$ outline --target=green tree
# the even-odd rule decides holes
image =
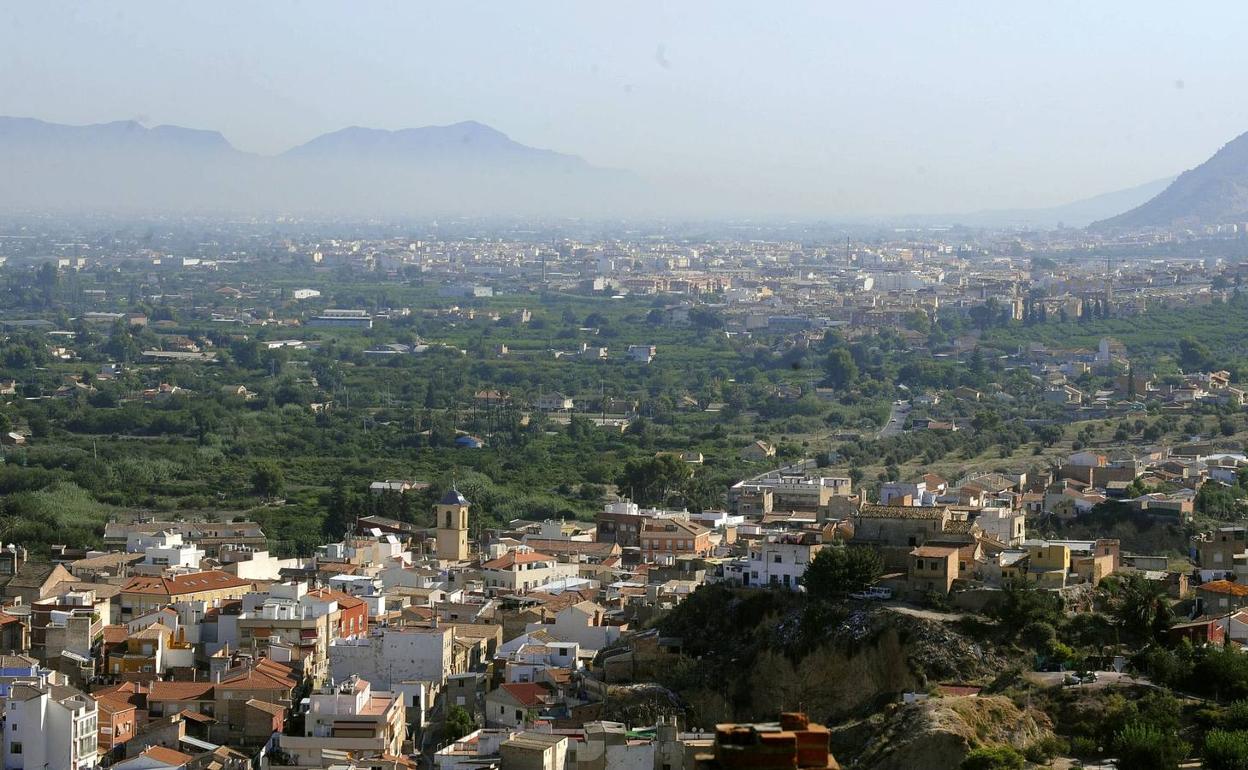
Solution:
[[[1135,770],[1176,770],[1180,761],[1186,757],[1190,747],[1176,735],[1147,722],[1133,722],[1126,725],[1114,734],[1112,744],[1114,752],[1117,756],[1119,767]]]
[[[351,493],[346,479],[339,477],[333,481],[329,494],[321,498],[326,511],[321,523],[322,534],[334,540],[340,539],[353,527],[356,517],[362,507],[357,497]]]
[[[42,297],[42,304],[46,307],[51,306],[55,297],[56,290],[60,281],[59,271],[55,263],[45,262],[38,268],[36,276],[36,284]]]
[[[626,494],[635,502],[642,505],[653,505],[663,503],[672,492],[682,489],[692,473],[688,465],[676,456],[665,454],[653,457],[632,459],[628,461],[617,479],[617,486],[621,492]]]
[[[821,548],[799,580],[812,598],[828,600],[839,600],[851,593],[865,589],[877,582],[884,570],[880,554],[871,547],[849,547],[838,546]]]
[[[1113,614],[1118,623],[1126,633],[1141,641],[1154,638],[1172,623],[1172,617],[1164,586],[1158,582],[1150,580],[1138,573],[1130,573],[1117,578],[1108,588],[1112,600]]]
[[[284,486],[284,475],[281,467],[271,460],[264,460],[256,463],[253,468],[251,480],[254,492],[262,497],[275,497],[280,494]]]
[[[1009,634],[1016,635],[1033,623],[1042,622],[1056,627],[1062,621],[1062,604],[1060,598],[1051,592],[1039,590],[1026,581],[1011,580],[1005,583],[999,601],[989,610],[989,614],[1000,622],[1001,627]]]
[[[472,732],[475,728],[474,720],[469,712],[461,706],[453,704],[448,711],[445,727],[444,736],[447,743],[456,741]]]
[[[1179,362],[1181,367],[1188,372],[1198,371],[1208,368],[1212,357],[1210,350],[1205,344],[1191,337],[1184,337],[1179,344]]]
[[[843,347],[838,347],[829,353],[825,363],[828,384],[837,389],[844,389],[854,382],[858,375],[858,367],[849,350]]]

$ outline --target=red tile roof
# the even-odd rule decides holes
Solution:
[[[152,746],[142,752],[139,756],[144,756],[163,763],[167,765],[180,766],[184,765],[190,762],[193,758],[193,756],[158,745]]]
[[[131,578],[122,587],[122,592],[171,596],[251,586],[251,581],[241,579],[224,572],[214,570],[175,576],[171,578],[140,576]]]
[[[1239,597],[1248,596],[1248,585],[1224,580],[1217,580],[1204,583],[1197,587],[1199,590]]]
[[[554,557],[537,552],[520,552],[512,550],[501,557],[487,562],[482,565],[484,569],[507,570],[514,566],[544,561],[549,562],[555,562]]]
[[[98,699],[109,699],[117,703],[124,703],[134,706],[142,705],[150,689],[145,684],[138,682],[124,682],[116,685],[103,687],[92,692],[92,696]]]
[[[106,644],[120,644],[125,642],[128,637],[129,631],[126,625],[117,624],[109,625],[103,627],[103,642]]]
[[[297,683],[291,668],[267,659],[261,659],[252,666],[235,672],[227,672],[218,685],[224,689],[245,689],[278,690],[293,689]]]
[[[546,687],[535,683],[508,683],[500,685],[500,688],[509,694],[518,702],[527,707],[534,707],[542,705],[549,698],[550,692]]]
[[[214,684],[210,682],[163,681],[157,680],[151,682],[148,697],[149,701],[177,701],[206,700],[213,699]]]
[[[366,604],[363,600],[341,591],[335,589],[325,588],[319,588],[307,591],[307,595],[327,600],[331,600],[336,601],[340,609],[350,609]]]

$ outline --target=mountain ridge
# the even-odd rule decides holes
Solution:
[[[1248,220],[1248,131],[1229,141],[1201,164],[1180,174],[1172,183],[1154,197],[1133,208],[1111,217],[1094,222],[1090,227],[1097,230],[1121,228],[1137,228],[1211,225]]]
[[[478,121],[390,130],[351,126],[321,135],[277,154],[263,155],[238,150],[220,132],[165,125],[149,127],[127,120],[74,126],[29,118],[0,116],[0,159],[10,173],[0,177],[0,207],[74,209],[266,211],[315,213],[444,214],[503,213],[507,214],[582,213],[608,206],[624,209],[632,202],[646,200],[641,182],[628,173],[597,167],[579,156],[527,146]]]

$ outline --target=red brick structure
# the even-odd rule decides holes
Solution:
[[[811,723],[803,712],[787,712],[781,714],[779,723],[748,724],[720,724],[716,726],[714,754],[701,754],[696,757],[696,770],[839,770],[839,765],[829,751],[829,731],[825,726]]]

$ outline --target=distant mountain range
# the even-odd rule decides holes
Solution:
[[[1169,177],[1129,188],[1106,193],[1057,206],[1028,209],[995,209],[955,214],[915,215],[894,219],[897,224],[928,227],[937,225],[976,228],[1026,228],[1049,229],[1061,226],[1079,228],[1145,202],[1167,187],[1176,177]]]
[[[1156,196],[1125,212],[1096,222],[1091,226],[1095,229],[1196,226],[1248,221],[1248,133],[1244,133],[1227,144],[1205,162],[1193,169],[1184,172]]]
[[[594,167],[579,157],[526,146],[483,124],[472,122],[391,131],[354,127],[326,134],[274,157],[237,151],[220,133],[172,126],[145,127],[133,120],[82,126],[61,125],[28,118],[0,117],[0,207],[11,209],[246,212],[286,211],[303,213],[395,215],[580,213],[620,206],[644,196],[642,183],[629,173]]]
[[[520,144],[494,128],[472,121],[390,131],[355,126],[326,134],[274,156],[239,152],[220,133],[172,126],[146,127],[132,120],[73,127],[30,118],[0,117],[0,211],[110,211],[134,213],[276,214],[383,217],[434,217],[446,215],[537,215],[619,217],[675,214],[714,210],[714,189],[696,190],[660,190],[628,172],[595,167],[579,157]],[[883,218],[876,224],[959,225],[973,228],[1083,226],[1099,228],[1163,226],[1248,221],[1248,137],[1247,133],[1229,143],[1205,163],[1181,175],[1055,207]]]

